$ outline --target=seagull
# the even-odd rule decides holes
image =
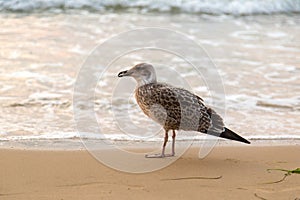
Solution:
[[[161,158],[175,156],[175,143],[176,131],[180,130],[189,131],[195,131],[219,137],[250,144],[250,142],[224,126],[222,118],[211,108],[205,105],[202,98],[185,89],[176,87],[165,83],[161,83],[157,82],[156,73],[154,67],[150,64],[144,63],[140,63],[128,70],[122,71],[118,74],[118,77],[132,77],[136,80],[137,84],[135,91],[135,97],[138,104],[144,114],[159,124],[164,127],[165,135],[162,150],[160,154],[148,155],[144,156],[147,158]],[[166,145],[168,141],[168,135],[169,131],[172,131],[172,150],[170,154],[166,154],[165,151]]]

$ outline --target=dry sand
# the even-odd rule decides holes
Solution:
[[[47,151],[25,150],[12,150],[4,149],[0,150],[0,200],[17,199],[50,199],[64,200],[69,199],[141,199],[235,199],[300,199],[300,174],[294,174],[287,177],[283,182],[270,184],[265,183],[280,180],[285,173],[278,171],[267,172],[267,168],[275,168],[294,169],[300,167],[300,146],[294,145],[292,146],[260,147],[217,147],[203,160],[198,159],[198,149],[193,148],[189,150],[173,164],[159,171],[142,174],[129,174],[111,169],[101,164],[86,151]],[[222,176],[218,179],[201,179],[201,177],[217,177]]]

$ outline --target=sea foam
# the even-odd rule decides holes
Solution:
[[[43,0],[30,0],[26,1],[12,0],[0,0],[0,11],[19,12],[31,12],[51,10],[58,11],[63,11],[67,10],[80,9],[99,12],[100,11],[127,10],[135,9],[141,12],[152,12],[191,13],[200,13],[216,15],[228,14],[231,15],[245,15],[262,14],[285,13],[300,13],[300,0],[263,0],[265,1],[257,0],[176,0],[172,1],[166,0],[151,0],[147,1],[143,0],[104,0],[100,1],[90,0],[51,0],[47,1]]]

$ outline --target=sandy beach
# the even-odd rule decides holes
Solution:
[[[4,149],[0,150],[0,196],[0,200],[23,199],[124,199],[290,199],[295,200],[300,198],[300,174],[289,175],[283,182],[275,183],[284,177],[285,172],[277,171],[267,172],[269,168],[295,169],[300,166],[299,152],[300,148],[299,144],[292,146],[271,146],[263,147],[259,146],[241,147],[217,147],[205,158],[201,160],[198,157],[198,149],[191,148],[173,164],[161,170],[149,173],[139,174],[132,174],[116,171],[105,166],[96,160],[86,150],[74,151],[66,151],[16,150]]]

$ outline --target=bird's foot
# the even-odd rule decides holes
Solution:
[[[147,154],[146,153],[145,158],[158,158],[171,157],[175,156],[175,154]]]

